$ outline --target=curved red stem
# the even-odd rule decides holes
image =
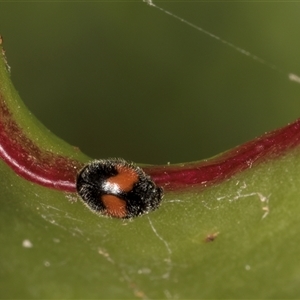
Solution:
[[[182,167],[176,166],[151,167],[146,170],[153,178],[158,185],[164,186],[167,190],[172,190],[189,186],[196,185],[208,186],[216,182],[219,182],[228,178],[236,173],[249,168],[256,164],[280,156],[288,150],[300,144],[300,118],[294,122],[284,127],[265,134],[260,137],[235,148],[213,159],[198,163],[186,164]]]
[[[152,176],[153,180],[160,186],[162,186],[167,190],[173,190],[196,186],[207,186],[213,183],[221,181],[240,171],[250,168],[256,163],[283,154],[286,150],[299,144],[300,138],[300,119],[293,123],[240,146],[217,157],[207,161],[180,165],[154,166],[144,167],[145,172]],[[26,134],[15,121],[3,98],[0,93],[0,156],[17,174],[30,181],[41,185],[59,190],[70,192],[76,192],[75,180],[78,171],[84,164],[76,160],[59,155],[48,150],[39,148],[35,142],[28,138]]]
[[[3,98],[0,93],[0,157],[20,176],[32,182],[48,187],[69,192],[76,192],[75,181],[77,172],[82,167],[82,163],[54,153],[49,150],[39,148],[32,140],[28,138],[23,130],[17,124],[7,106]]]

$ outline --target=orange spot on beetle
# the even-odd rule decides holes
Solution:
[[[108,182],[112,184],[116,184],[121,188],[119,189],[125,192],[128,192],[133,189],[133,185],[139,180],[137,172],[133,169],[125,166],[116,166],[118,173],[116,176],[111,177],[107,179],[107,183]]]
[[[118,197],[113,195],[103,195],[101,198],[102,201],[106,209],[106,215],[113,217],[119,218],[123,218],[127,215],[126,208],[126,202]]]

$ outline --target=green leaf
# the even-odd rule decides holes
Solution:
[[[299,147],[294,147],[277,157],[266,160],[232,176],[225,180],[205,188],[198,186],[166,193],[161,208],[151,214],[128,221],[105,218],[92,213],[79,201],[76,194],[51,189],[26,180],[15,173],[4,161],[0,161],[0,200],[1,204],[0,231],[0,298],[189,298],[296,298],[299,294],[300,263],[298,259],[299,231],[300,165]],[[16,93],[9,93],[13,90],[2,63],[1,69],[1,90],[20,127],[45,150],[49,149],[57,154],[73,158],[76,152],[72,147],[52,135],[30,115]],[[76,159],[84,161],[88,158],[79,153]]]

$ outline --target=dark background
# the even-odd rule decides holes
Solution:
[[[0,32],[4,37],[4,45],[12,72],[12,79],[23,100],[36,117],[57,135],[92,157],[99,158],[119,156],[141,163],[173,163],[197,160],[210,157],[294,120],[300,116],[300,85],[288,80],[288,72],[300,74],[300,3],[266,2],[154,2],[160,6],[277,66],[277,71],[248,57],[146,4],[141,1],[73,2],[0,2]]]

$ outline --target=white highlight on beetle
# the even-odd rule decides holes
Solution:
[[[121,191],[119,185],[115,183],[112,183],[107,181],[102,184],[103,191],[104,190],[105,192],[114,193],[112,194],[117,194],[121,193]]]
[[[244,55],[249,57],[255,61],[256,61],[266,66],[271,69],[272,69],[284,74],[287,76],[289,80],[298,83],[300,83],[300,77],[296,74],[292,73],[288,73],[280,69],[275,65],[250,52],[214,34],[184,19],[161,7],[154,4],[152,0],[144,0],[142,1],[148,4],[148,5],[153,7],[178,20],[193,28],[218,41],[229,47],[233,48],[236,51]]]

